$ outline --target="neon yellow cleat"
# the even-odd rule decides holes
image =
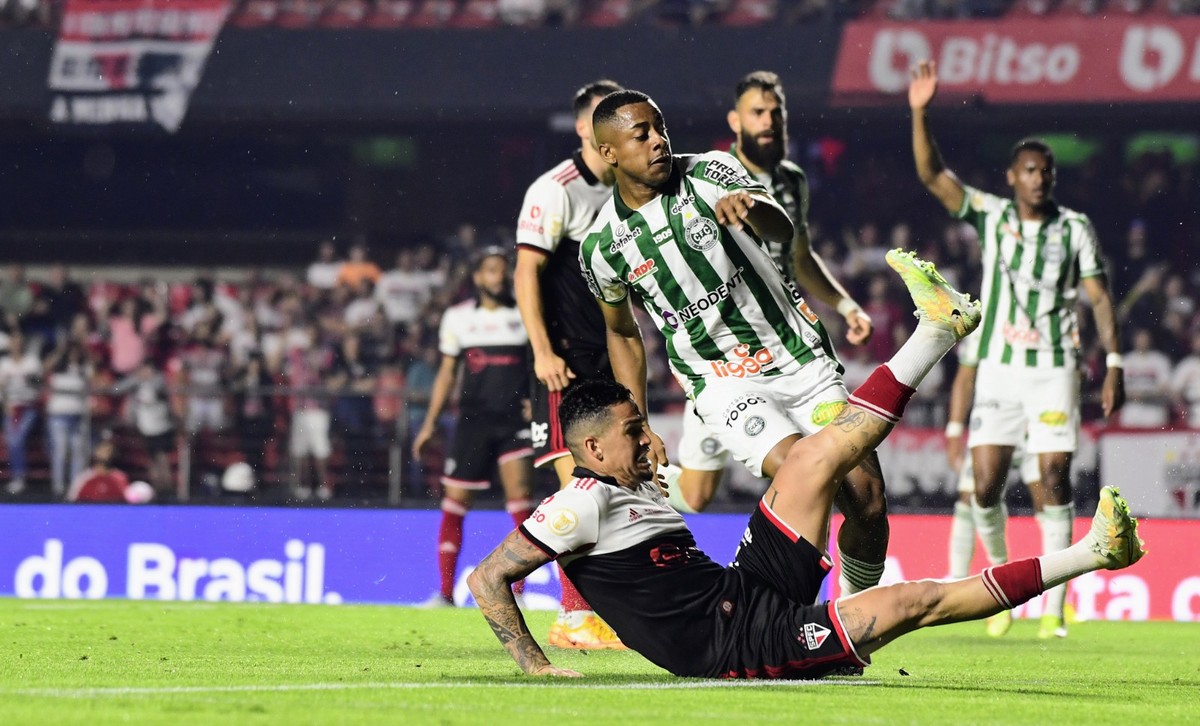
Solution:
[[[953,288],[941,275],[932,263],[920,259],[913,253],[897,248],[886,253],[886,261],[901,276],[917,308],[916,315],[922,322],[951,331],[959,341],[978,326],[981,318],[981,304]]]
[[[1008,633],[1012,626],[1013,622],[1013,618],[1011,610],[1005,610],[986,619],[986,632],[989,637],[998,638],[1003,636]]]
[[[1128,505],[1119,495],[1119,489],[1107,485],[1101,489],[1099,502],[1088,537],[1091,538],[1090,550],[1105,560],[1104,568],[1110,570],[1122,569],[1135,563],[1145,555],[1145,544],[1138,536],[1136,519],[1130,515]]]
[[[1067,638],[1067,629],[1063,618],[1055,615],[1048,614],[1041,616],[1039,630],[1037,636],[1039,639],[1046,640],[1057,638]]]
[[[601,619],[595,613],[589,613],[579,625],[573,627],[560,618],[553,623],[549,631],[548,642],[551,646],[566,649],[599,650],[607,649],[622,650],[627,649],[615,632]]]

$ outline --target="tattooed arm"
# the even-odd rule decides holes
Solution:
[[[551,560],[543,551],[532,544],[515,529],[478,566],[469,576],[467,582],[485,618],[504,647],[526,674],[579,677],[579,673],[553,666],[532,636],[514,599],[511,588],[512,583],[520,580]]]

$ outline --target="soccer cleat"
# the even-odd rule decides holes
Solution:
[[[586,616],[578,626],[573,627],[559,619],[552,624],[548,638],[549,644],[555,647],[566,649],[597,650],[611,649],[616,650],[623,650],[627,648],[613,630],[595,614],[591,613]]]
[[[1039,630],[1037,636],[1040,639],[1044,640],[1067,637],[1067,630],[1063,618],[1050,614],[1041,616]]]
[[[1131,566],[1145,555],[1145,544],[1138,536],[1136,519],[1130,515],[1128,505],[1120,496],[1117,488],[1105,485],[1100,492],[1100,498],[1089,534],[1091,551],[1102,558],[1104,562],[1103,569],[1116,570]]]
[[[439,592],[435,592],[426,600],[415,605],[419,609],[423,609],[430,610],[435,609],[452,608],[456,607],[452,598],[447,598]]]
[[[952,332],[959,341],[965,337],[978,326],[981,318],[981,304],[977,301],[972,302],[968,295],[958,292],[940,274],[932,263],[920,259],[913,253],[897,248],[886,253],[886,261],[901,276],[917,308],[915,315],[923,322]]]
[[[1011,610],[1005,610],[986,619],[986,632],[989,637],[998,638],[1004,636],[1011,629],[1013,622],[1013,618]]]

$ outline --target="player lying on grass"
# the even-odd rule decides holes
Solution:
[[[1094,570],[1126,568],[1144,554],[1127,507],[1113,488],[1104,488],[1090,533],[1067,550],[994,567],[973,578],[951,581],[919,581],[872,588],[832,602],[812,605],[831,563],[826,553],[828,524],[838,482],[887,436],[921,379],[955,343],[979,324],[979,306],[947,284],[931,265],[898,250],[888,253],[889,264],[899,272],[917,304],[918,327],[903,348],[858,388],[830,426],[795,443],[751,518],[732,565],[722,568],[699,550],[682,517],[669,507],[653,479],[645,419],[626,388],[613,382],[591,381],[576,387],[561,403],[560,416],[566,440],[578,464],[575,483],[547,499],[479,565],[467,580],[486,619],[512,657],[528,675],[579,676],[576,672],[553,666],[533,639],[514,600],[510,585],[557,558],[587,599],[629,647],[670,672],[680,676],[814,678],[840,667],[868,665],[872,653],[901,635],[923,627],[982,618],[1013,607],[1064,581]]]

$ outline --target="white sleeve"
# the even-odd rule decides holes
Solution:
[[[592,481],[592,489],[585,489],[578,486],[586,481],[577,480],[574,484],[546,498],[520,527],[523,533],[549,556],[554,557],[587,548],[596,544],[598,539],[601,507],[594,490],[601,486]]]
[[[542,177],[533,183],[526,193],[518,221],[516,240],[518,246],[534,247],[547,253],[553,253],[561,240],[569,213],[569,199],[564,186],[547,177]]]
[[[1077,246],[1079,252],[1078,256],[1079,272],[1082,278],[1092,277],[1104,274],[1104,265],[1093,225],[1085,215],[1080,225],[1081,237]]]
[[[458,310],[452,307],[446,310],[442,318],[439,328],[439,352],[446,356],[457,357],[462,353],[462,346],[456,329],[457,325]]]
[[[598,249],[598,244],[592,243],[592,238],[595,234],[594,230],[603,226],[598,222],[579,249],[579,262],[581,272],[590,291],[596,298],[609,305],[618,305],[627,297],[628,287]],[[592,247],[597,247],[590,256],[585,252]]]

